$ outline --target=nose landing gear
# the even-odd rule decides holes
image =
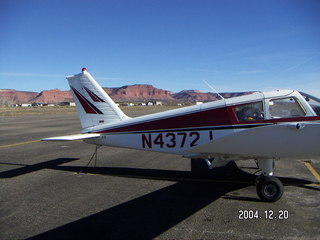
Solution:
[[[274,202],[280,199],[282,195],[284,190],[282,182],[277,178],[276,177],[268,176],[260,176],[260,178],[256,188],[257,192],[258,195],[261,200],[268,202]]]
[[[280,199],[284,191],[284,188],[282,182],[277,178],[272,176],[273,172],[274,164],[274,160],[272,159],[258,159],[258,166],[262,171],[262,175],[258,177],[258,183],[256,188],[259,198],[263,201],[270,202],[274,202]]]

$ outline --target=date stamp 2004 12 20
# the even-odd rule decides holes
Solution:
[[[281,210],[263,210],[265,211],[257,210],[239,210],[238,213],[238,219],[241,220],[251,220],[255,219],[274,220],[276,219],[281,220],[285,220],[289,219],[289,211],[287,210],[283,210],[279,209]]]

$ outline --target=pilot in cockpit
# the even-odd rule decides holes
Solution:
[[[239,121],[253,121],[260,120],[264,119],[264,115],[262,105],[262,103],[258,102],[260,103],[253,103],[235,107],[235,111]]]

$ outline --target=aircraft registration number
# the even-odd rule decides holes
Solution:
[[[141,135],[142,147],[143,149],[157,147],[157,146],[161,148],[173,148],[177,147],[179,148],[192,147],[197,146],[200,139],[201,135],[200,133],[196,131],[191,131],[193,132],[174,132],[164,133],[152,134],[150,133]],[[212,131],[209,131],[209,139],[211,140],[213,139],[212,135]]]

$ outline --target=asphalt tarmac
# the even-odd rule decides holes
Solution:
[[[319,203],[320,191],[319,179],[320,163],[317,159],[307,163],[302,160],[289,160],[276,162],[275,175],[280,177],[285,186],[285,191],[281,199],[274,203],[261,202],[257,196],[251,173],[256,171],[254,161],[237,162],[238,168],[234,163],[216,170],[209,176],[198,176],[190,172],[190,161],[174,155],[108,147],[100,147],[97,162],[93,161],[87,166],[95,147],[80,141],[72,142],[40,142],[41,138],[80,133],[80,125],[76,114],[0,117],[0,240],[23,239],[320,239],[320,207]]]

